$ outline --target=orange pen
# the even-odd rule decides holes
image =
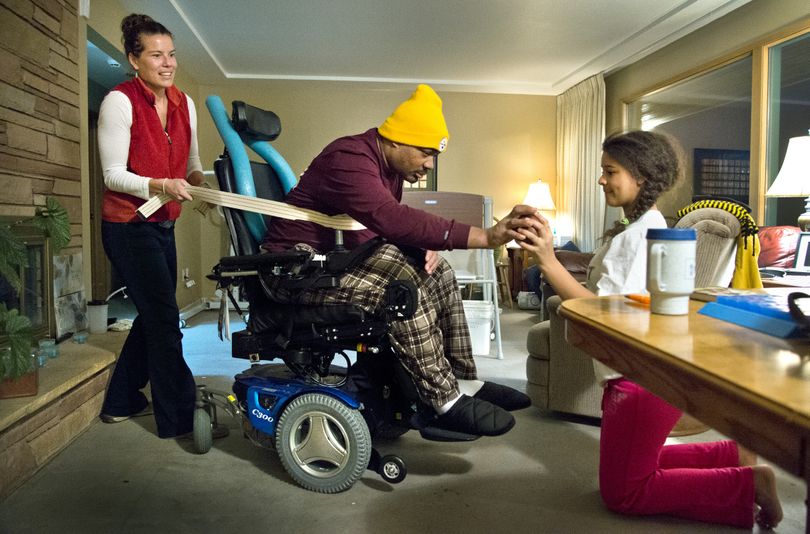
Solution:
[[[629,294],[624,296],[630,300],[640,303],[644,305],[650,305],[650,296],[646,294]]]

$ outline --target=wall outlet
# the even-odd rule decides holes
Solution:
[[[189,272],[189,268],[185,268],[181,270],[182,278],[182,279],[186,288],[190,288],[197,284],[196,283],[195,280],[191,279],[190,276]]]

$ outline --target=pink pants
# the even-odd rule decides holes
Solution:
[[[740,467],[736,442],[728,441],[663,446],[666,438],[680,417],[681,412],[636,384],[624,378],[608,381],[603,396],[600,447],[600,492],[607,507],[619,513],[635,515],[665,514],[708,522],[719,523],[751,529],[754,521],[754,491],[753,470],[749,467]]]

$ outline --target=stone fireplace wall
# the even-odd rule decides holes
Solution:
[[[0,0],[0,215],[23,219],[33,215],[37,206],[44,206],[47,196],[54,196],[70,215],[72,240],[64,253],[80,252],[82,234],[81,215],[79,59],[78,0]]]
[[[60,254],[73,254],[82,251],[80,128],[81,111],[79,54],[85,44],[79,42],[78,0],[0,0],[0,219],[15,221],[23,220],[34,215],[36,208],[45,205],[47,196],[55,197],[68,212],[71,223],[72,242]],[[89,344],[61,343],[60,356],[38,371],[39,388],[36,396],[2,400],[0,405],[0,501],[44,465],[97,419],[114,354]]]

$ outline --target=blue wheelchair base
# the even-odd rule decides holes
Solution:
[[[338,387],[314,383],[297,377],[283,364],[255,364],[235,377],[233,394],[217,391],[204,385],[198,385],[194,424],[194,444],[198,454],[208,452],[212,445],[212,428],[217,427],[217,408],[221,408],[241,421],[244,436],[258,446],[275,449],[285,469],[296,482],[306,489],[323,493],[335,493],[349,489],[366,470],[372,470],[391,483],[401,482],[407,473],[404,461],[396,455],[381,456],[371,445],[371,435],[361,412],[363,406],[349,394]],[[345,375],[335,375],[336,385],[344,381]]]

